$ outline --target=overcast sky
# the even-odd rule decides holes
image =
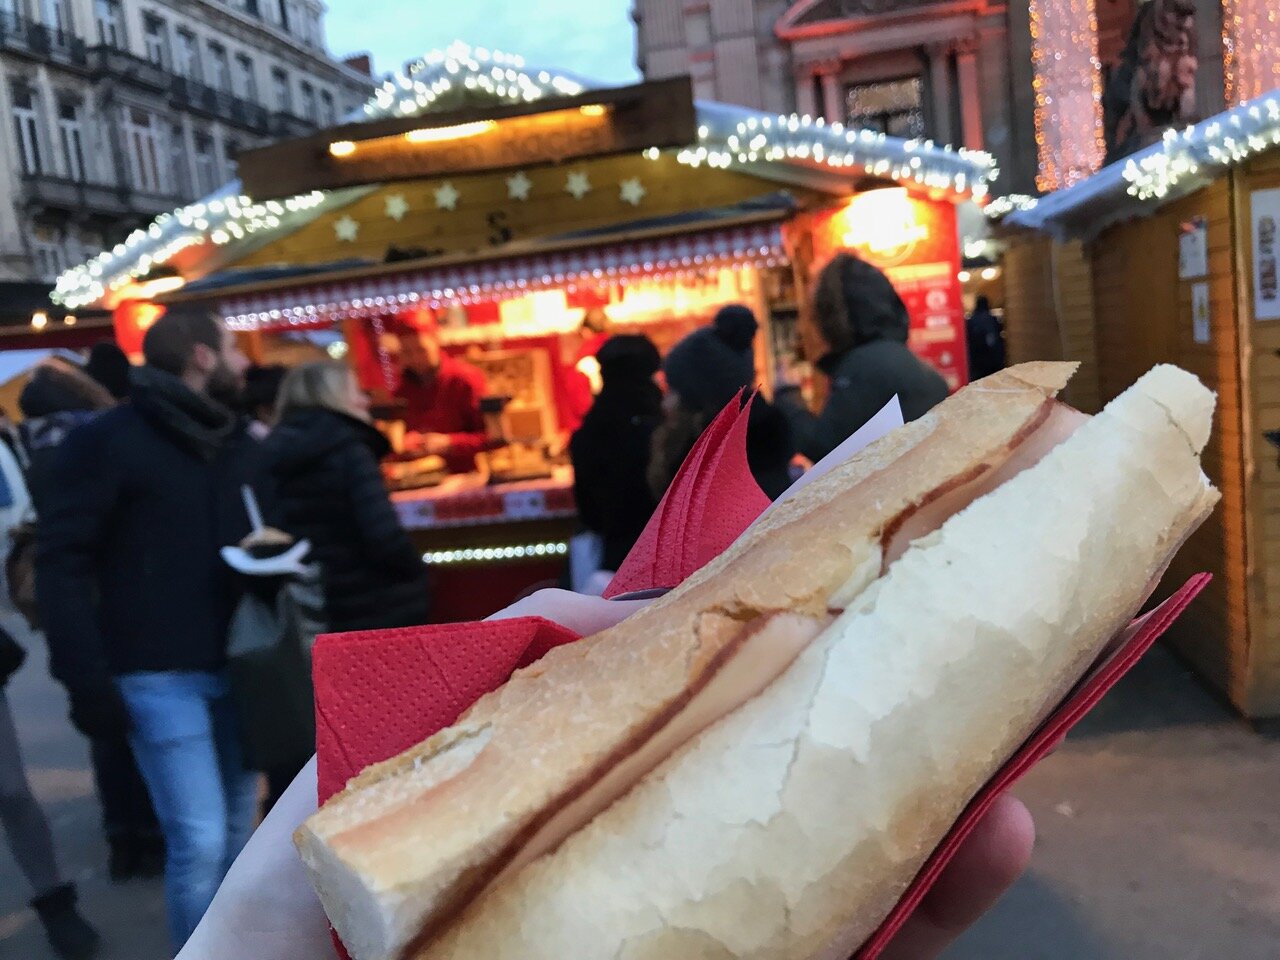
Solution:
[[[534,0],[517,4],[506,0],[329,0],[327,32],[330,49],[339,56],[366,50],[372,52],[378,73],[398,69],[406,61],[456,40],[524,56],[531,65],[561,68],[601,81],[621,82],[635,79],[633,25],[630,19],[631,0]]]

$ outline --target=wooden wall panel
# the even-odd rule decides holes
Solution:
[[[1250,197],[1253,190],[1280,188],[1280,151],[1273,151],[1252,161],[1234,175],[1239,273],[1238,277],[1246,391],[1241,418],[1247,491],[1247,521],[1252,532],[1250,559],[1251,610],[1254,626],[1244,675],[1245,695],[1254,713],[1266,716],[1280,716],[1280,466],[1276,466],[1279,452],[1262,438],[1265,431],[1280,430],[1280,321],[1254,321]]]
[[[390,246],[419,248],[432,254],[478,251],[516,242],[691,211],[726,206],[779,191],[777,184],[746,175],[704,167],[693,169],[666,155],[656,160],[632,155],[530,170],[525,173],[532,184],[527,201],[511,198],[507,187],[511,172],[390,184],[258,250],[237,265],[248,267],[281,264],[316,264],[358,258],[381,262]],[[580,171],[587,174],[592,189],[579,201],[566,191],[568,175]],[[638,178],[646,193],[638,206],[626,202],[620,193],[623,181]],[[346,216],[359,224],[354,242],[339,241],[335,225]],[[436,194],[446,183],[459,193],[454,210],[440,208]],[[389,215],[388,200],[401,197],[408,207],[399,221]]]
[[[1173,632],[1172,639],[1202,673],[1229,694],[1244,711],[1254,708],[1248,693],[1248,668],[1251,624],[1247,568],[1246,501],[1241,424],[1242,391],[1234,245],[1235,225],[1230,182],[1226,178],[1147,217],[1110,229],[1090,245],[1098,335],[1099,383],[1103,402],[1116,396],[1156,363],[1174,363],[1198,375],[1219,397],[1213,436],[1204,456],[1205,471],[1222,492],[1222,504],[1179,554],[1166,580],[1166,590],[1201,569],[1215,574],[1215,580]],[[1178,274],[1178,241],[1182,222],[1203,216],[1209,224],[1209,275],[1199,280],[1181,280]],[[1210,286],[1211,320],[1210,343],[1194,343],[1192,319],[1192,285],[1204,281]]]
[[[1010,363],[1038,360],[1068,359],[1080,361],[1081,368],[1064,394],[1064,399],[1088,413],[1099,409],[1099,395],[1093,294],[1089,264],[1079,243],[1057,244],[1044,237],[1017,239],[1007,250],[1004,261],[1005,279],[1005,322]]]

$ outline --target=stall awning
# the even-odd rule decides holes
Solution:
[[[331,323],[349,319],[382,315],[417,305],[432,307],[506,300],[540,290],[595,283],[605,284],[643,277],[666,277],[726,267],[777,265],[786,259],[780,216],[708,228],[640,237],[566,241],[516,255],[460,258],[395,269],[379,267],[318,282],[314,279],[253,292],[229,293],[218,305],[233,330],[258,330]]]

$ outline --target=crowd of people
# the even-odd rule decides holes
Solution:
[[[88,740],[114,880],[163,875],[170,933],[176,949],[188,941],[262,813],[261,773],[274,802],[310,757],[304,748],[270,764],[258,762],[239,698],[258,696],[227,669],[229,636],[243,628],[242,604],[304,571],[313,572],[323,602],[309,633],[392,628],[428,622],[430,593],[424,565],[391,504],[379,464],[392,449],[371,418],[369,399],[346,364],[326,361],[285,368],[251,368],[232,333],[206,309],[171,307],[146,333],[140,367],[109,344],[95,348],[84,368],[53,358],[39,366],[21,395],[22,423],[0,443],[0,503],[14,537],[7,570],[13,600],[47,639],[50,671],[68,692],[71,722]],[[605,324],[585,328],[575,368],[588,386],[570,446],[581,525],[599,540],[598,568],[617,571],[705,427],[731,402],[749,404],[747,459],[754,479],[769,498],[779,498],[809,462],[820,460],[896,395],[908,420],[921,416],[947,395],[946,383],[907,349],[908,311],[883,274],[857,258],[841,255],[824,270],[816,285],[815,316],[825,351],[815,360],[830,382],[822,410],[812,414],[793,385],[780,383],[771,402],[756,390],[758,320],[746,306],[730,305],[662,356],[652,340],[637,334],[609,335]],[[78,912],[75,887],[59,873],[49,826],[29,787],[3,685],[22,663],[22,646],[4,634],[0,638],[0,816],[13,854],[32,887],[32,904],[58,957],[86,960],[97,952],[99,937]],[[467,471],[492,442],[479,412],[484,380],[474,368],[446,354],[430,327],[400,332],[394,348],[407,450],[442,457],[452,470]],[[263,546],[288,550],[289,566],[256,565]],[[225,559],[234,544],[245,548],[245,566]]]

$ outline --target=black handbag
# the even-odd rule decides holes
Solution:
[[[228,655],[228,665],[241,727],[241,739],[248,769],[267,771],[275,767],[304,762],[315,750],[315,726],[310,653],[316,634],[322,632],[323,600],[317,580],[277,580],[247,591],[238,606],[231,627]],[[276,587],[275,597],[271,595],[270,587]]]
[[[25,661],[27,655],[26,651],[7,631],[0,627],[0,689],[4,686],[8,681],[21,667]]]

